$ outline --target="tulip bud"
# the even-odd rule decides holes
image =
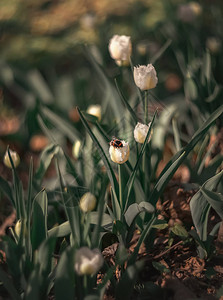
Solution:
[[[80,139],[79,141],[78,139],[74,144],[72,148],[72,154],[75,159],[78,159],[80,155],[81,143]]]
[[[115,60],[118,65],[128,65],[132,51],[132,47],[131,40],[130,36],[121,35],[115,35],[111,38],[109,42],[109,46],[108,46],[111,57]]]
[[[20,161],[20,158],[17,152],[13,151],[9,149],[11,158],[13,162],[15,168],[19,165]],[[6,151],[3,159],[4,164],[9,168],[12,168],[12,166],[9,156],[8,151]]]
[[[81,197],[79,205],[81,210],[85,213],[88,212],[92,211],[95,208],[96,204],[96,197],[92,194],[89,192],[86,193]]]
[[[90,105],[87,110],[87,113],[94,116],[98,118],[99,122],[101,119],[101,106],[99,105]]]
[[[21,232],[22,221],[20,220],[19,219],[16,223],[15,227],[14,228],[15,233],[17,237],[19,237]]]
[[[148,125],[144,124],[138,122],[136,126],[135,125],[134,133],[134,137],[136,141],[137,142],[143,144],[145,140],[150,127],[151,121]],[[151,134],[148,140],[148,142],[149,142],[151,138]],[[152,132],[151,133],[152,135]]]
[[[113,140],[110,143],[109,153],[112,161],[119,164],[123,164],[124,163],[128,160],[130,152],[129,145],[128,143],[122,140],[122,141],[117,140],[121,143],[121,146],[116,146],[116,145]]]
[[[97,273],[102,266],[104,261],[103,257],[99,249],[94,249],[92,250],[87,247],[83,247],[76,251],[75,256],[75,268],[76,272],[80,275],[93,275]]]
[[[157,85],[158,79],[156,75],[156,71],[152,64],[148,64],[147,66],[143,65],[136,67],[134,67],[134,79],[135,83],[142,91],[147,90],[154,88]]]

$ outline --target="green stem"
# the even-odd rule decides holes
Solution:
[[[121,170],[121,166],[122,165],[118,164],[118,168],[119,182],[119,199],[121,210],[122,213],[123,211],[123,206],[122,191],[122,177]]]
[[[146,125],[148,122],[148,91],[146,90],[144,94],[144,119]]]

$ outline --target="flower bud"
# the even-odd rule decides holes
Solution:
[[[75,256],[75,268],[76,272],[80,275],[93,275],[97,273],[102,266],[104,261],[103,257],[99,249],[94,249],[92,250],[87,247],[81,247],[80,249],[76,251]]]
[[[12,160],[15,168],[19,165],[20,161],[20,158],[17,152],[13,151],[9,149],[11,157]],[[9,156],[8,151],[8,149],[5,153],[3,160],[4,164],[9,168],[12,168],[12,166]]]
[[[111,38],[109,42],[109,46],[108,46],[111,57],[115,60],[118,65],[122,65],[125,64],[125,65],[129,64],[130,57],[132,52],[132,47],[131,40],[130,36],[121,35],[115,35]]]
[[[90,105],[87,110],[87,113],[94,116],[98,118],[99,122],[101,119],[101,106],[99,105]]]
[[[78,139],[74,144],[72,148],[72,154],[75,159],[78,159],[80,155],[81,143],[80,139],[79,141]]]
[[[89,192],[86,193],[81,197],[79,205],[81,210],[85,213],[88,212],[92,211],[95,208],[96,204],[96,197],[92,194]]]
[[[144,124],[138,122],[136,126],[135,125],[134,133],[134,137],[136,141],[137,142],[143,144],[145,140],[150,127],[151,121],[148,125]],[[148,140],[148,144],[151,138],[152,132],[151,133],[151,134]]]
[[[136,67],[134,67],[134,79],[135,83],[142,91],[147,90],[154,88],[157,85],[158,79],[156,75],[156,71],[152,64],[148,64],[147,66],[143,65]]]
[[[128,160],[130,152],[129,145],[128,143],[122,140],[122,141],[117,140],[121,143],[121,146],[117,146],[114,142],[113,139],[110,143],[109,153],[112,161],[119,164],[123,164],[124,163]]]
[[[22,221],[19,219],[16,223],[15,227],[14,228],[15,233],[17,237],[19,237],[21,232]]]

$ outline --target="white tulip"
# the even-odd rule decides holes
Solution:
[[[138,122],[136,126],[135,125],[134,133],[134,137],[136,141],[137,142],[143,144],[145,140],[150,127],[151,121],[148,125],[144,124]],[[151,134],[148,140],[148,144],[151,138]],[[151,133],[152,135],[152,132]]]
[[[119,164],[123,164],[124,163],[128,160],[130,152],[129,145],[128,143],[123,140],[121,141],[117,140],[122,143],[120,144],[122,145],[121,147],[117,147],[113,142],[113,139],[110,144],[109,153],[112,161]]]
[[[110,41],[109,42],[109,46],[108,46],[111,57],[115,60],[118,65],[125,65],[129,64],[129,62],[132,51],[131,37],[129,36],[121,35],[114,35]]]
[[[101,119],[101,106],[97,104],[98,105],[90,105],[87,110],[87,113],[94,116],[98,118],[99,122]]]
[[[81,197],[79,205],[81,210],[86,213],[86,212],[90,212],[91,211],[95,208],[96,204],[96,198],[92,193],[88,192],[86,193]]]
[[[92,250],[87,247],[83,247],[76,251],[75,256],[75,268],[76,272],[80,275],[93,275],[97,273],[102,266],[104,261],[103,257],[99,249],[94,249]]]
[[[10,151],[10,155],[13,162],[15,169],[19,164],[20,162],[20,158],[17,152],[10,150],[9,151]],[[12,168],[12,165],[9,157],[8,150],[7,152],[6,150],[3,160],[4,164],[9,168]]]
[[[156,75],[156,71],[153,65],[151,64],[146,65],[148,66],[143,65],[136,67],[134,67],[134,79],[135,83],[142,91],[147,90],[154,88],[157,85],[158,79]]]

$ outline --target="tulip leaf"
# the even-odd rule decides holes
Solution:
[[[46,239],[47,235],[47,212],[48,202],[47,195],[45,190],[43,190],[37,194],[33,201],[33,220],[31,236],[32,244],[33,251],[37,249],[42,242]]]
[[[119,87],[116,78],[115,80],[116,88],[117,88],[119,95],[123,103],[129,112],[134,122],[137,123],[138,121],[138,119],[134,111],[131,106],[130,106],[128,102],[125,98],[125,97],[121,91]]]
[[[104,151],[98,140],[92,131],[90,127],[84,117],[79,108],[77,107],[78,112],[80,116],[82,122],[84,126],[89,134],[91,138],[95,144],[99,152],[107,170],[108,176],[110,180],[111,184],[113,188],[113,192],[117,195],[118,187],[117,180],[115,176],[114,172]]]
[[[102,227],[107,226],[113,223],[113,221],[110,215],[105,213],[102,214],[102,218],[101,225]],[[91,224],[95,224],[96,226],[98,223],[98,219],[99,221],[100,215],[99,216],[98,212],[91,212],[90,215],[90,220]]]
[[[70,141],[74,143],[76,140],[80,139],[80,134],[74,126],[73,126],[63,118],[57,115],[52,111],[46,107],[42,107],[41,110],[42,114],[62,133],[70,139]]]
[[[58,160],[56,160],[57,171],[60,183],[60,187],[64,208],[69,222],[72,235],[74,242],[75,240],[78,245],[80,245],[81,241],[81,232],[80,214],[80,210],[77,201],[74,194],[70,188],[66,186],[63,178],[60,171]]]
[[[8,182],[2,177],[0,175],[0,188],[1,190],[8,199],[12,202],[13,206],[15,206],[15,202],[12,189]]]
[[[8,291],[9,295],[13,298],[11,299],[17,300],[21,300],[21,298],[14,286],[14,285],[13,281],[3,269],[4,268],[0,267],[0,280],[3,284],[5,288]]]
[[[124,193],[124,199],[126,199],[126,201],[124,211],[125,212],[128,208],[130,193],[131,193],[134,182],[136,175],[137,172],[140,164],[140,162],[145,151],[147,143],[152,131],[153,126],[157,112],[157,110],[154,114],[154,115],[152,120],[147,134],[143,146],[142,144],[141,150],[138,157],[137,161],[134,168],[126,185],[126,187]]]
[[[140,204],[134,203],[130,205],[124,215],[125,217],[126,222],[128,226],[131,226],[135,219],[140,213],[144,212],[153,213],[155,209],[154,208],[150,203],[146,202],[141,202]]]
[[[178,168],[187,156],[195,146],[201,138],[203,138],[206,133],[212,124],[223,112],[223,105],[221,105],[215,112],[210,115],[210,116],[204,123],[196,132],[189,143],[183,148],[174,155],[172,159],[168,162],[162,171],[152,192],[148,201],[154,205],[155,205],[167,184],[174,174]]]
[[[207,238],[207,225],[209,213],[211,207],[217,212],[219,216],[223,219],[223,199],[222,195],[223,189],[223,170],[220,173],[214,176],[205,182],[201,188],[192,198],[190,202],[190,207],[193,221],[197,231],[202,241],[205,241]]]
[[[63,237],[71,233],[71,229],[70,226],[69,221],[67,221],[59,225],[54,227],[48,231],[48,236],[51,237]]]
[[[60,148],[56,145],[55,144],[51,144],[45,148],[41,154],[40,159],[40,163],[38,168],[34,176],[34,180],[39,181],[41,181],[51,162],[54,157],[58,152]]]

